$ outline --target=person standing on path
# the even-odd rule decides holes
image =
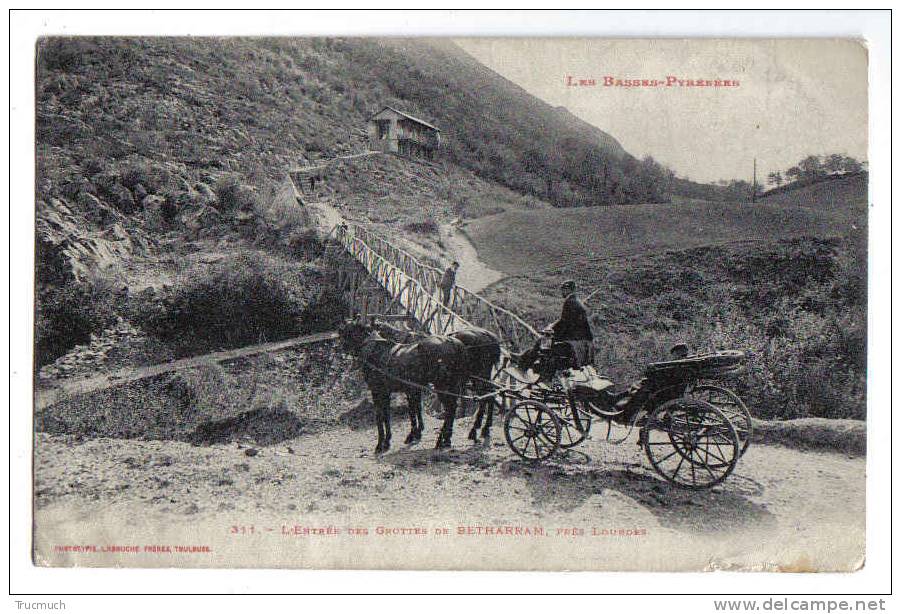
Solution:
[[[451,301],[452,291],[456,281],[456,274],[459,267],[459,262],[455,261],[445,269],[445,270],[439,284],[439,287],[441,291],[442,301],[444,305],[450,307]]]

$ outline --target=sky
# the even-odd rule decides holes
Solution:
[[[704,183],[724,179],[751,179],[756,157],[759,182],[764,182],[767,172],[789,168],[807,155],[839,153],[867,160],[867,49],[862,42],[844,39],[739,39],[733,40],[521,38],[456,39],[463,49],[485,65],[551,105],[561,106],[616,138],[630,154],[640,158],[649,154],[681,176]],[[739,81],[737,86],[717,87],[620,87],[604,85],[604,78],[662,80],[668,78]],[[578,80],[595,79],[595,85],[567,86],[568,77]]]

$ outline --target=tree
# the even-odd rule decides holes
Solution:
[[[843,168],[845,157],[840,154],[832,154],[825,158],[823,164],[823,168],[829,173],[838,173],[843,171]]]
[[[797,164],[801,171],[801,177],[806,178],[813,178],[824,174],[824,172],[820,156],[814,155],[809,155]]]
[[[783,178],[781,172],[777,171],[773,171],[775,172],[770,172],[767,176],[767,183],[771,184],[777,187],[783,183]]]
[[[847,173],[857,173],[863,171],[863,164],[852,157],[846,156],[842,158],[841,166],[840,170]]]
[[[801,178],[802,174],[801,169],[797,166],[793,166],[786,170],[785,174],[786,180],[795,181]]]
[[[647,155],[642,160],[639,168],[640,184],[639,188],[646,202],[663,202],[667,200],[667,193],[669,189],[669,179],[666,173],[666,169],[651,156]]]
[[[726,199],[732,201],[750,201],[754,190],[752,185],[748,181],[742,180],[731,180],[726,187]]]
[[[544,194],[538,194],[554,204],[558,204],[554,187],[555,182],[559,179],[563,166],[563,160],[557,147],[553,147],[548,151],[543,151],[537,148],[530,149],[524,154],[522,165],[527,172],[541,178],[544,182]]]

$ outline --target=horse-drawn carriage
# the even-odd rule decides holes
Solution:
[[[624,443],[635,427],[639,429],[638,442],[656,471],[673,484],[696,489],[712,487],[727,478],[750,444],[752,425],[748,408],[734,392],[711,382],[739,370],[746,357],[741,351],[722,351],[648,364],[643,377],[624,392],[615,392],[613,382],[597,375],[592,366],[577,370],[546,363],[558,360],[550,351],[541,357],[545,364],[536,366],[537,378],[523,377],[522,373],[506,364],[498,371],[511,383],[496,388],[495,396],[506,413],[504,427],[507,443],[516,454],[526,460],[541,461],[583,442],[598,421],[606,424],[606,442],[616,444]],[[626,427],[629,431],[620,438],[611,438],[614,423]]]
[[[670,483],[693,489],[709,488],[727,479],[750,444],[752,423],[747,407],[734,392],[712,382],[739,370],[746,356],[740,351],[721,351],[648,364],[641,379],[625,391],[616,392],[613,383],[597,375],[592,367],[576,370],[559,363],[561,356],[543,345],[531,377],[511,365],[511,356],[502,356],[496,335],[480,329],[468,329],[444,338],[384,326],[377,328],[362,324],[347,324],[341,334],[344,345],[361,359],[365,378],[373,394],[379,430],[378,453],[390,448],[389,396],[392,391],[406,393],[412,427],[406,443],[415,443],[422,437],[422,400],[431,390],[446,412],[436,447],[449,447],[459,401],[477,403],[478,409],[468,438],[477,441],[483,420],[482,437],[489,437],[494,410],[503,411],[506,442],[516,454],[527,461],[542,461],[583,442],[597,422],[607,423],[606,442],[623,444],[635,428],[639,429],[638,441],[655,470]],[[625,436],[617,439],[610,437],[614,423],[629,429]]]

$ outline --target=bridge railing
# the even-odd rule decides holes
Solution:
[[[404,250],[359,225],[350,225],[345,229],[337,228],[333,235],[356,260],[360,262],[379,283],[408,310],[413,317],[428,330],[437,334],[450,332],[462,326],[475,325],[495,332],[507,348],[513,351],[521,351],[532,346],[539,335],[535,329],[515,314],[458,285],[454,287],[448,306],[442,304],[439,284],[443,273],[438,269],[423,263]]]
[[[424,328],[434,334],[447,334],[468,326],[474,325],[445,306],[415,278],[405,272],[374,251],[365,241],[350,235],[336,237],[343,243],[345,249],[389,295],[408,315],[416,320]]]

